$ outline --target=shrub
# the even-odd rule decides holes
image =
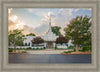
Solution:
[[[55,46],[55,49],[57,49],[57,46]]]
[[[86,51],[91,51],[91,46],[84,46],[81,51],[85,52]]]
[[[74,51],[72,51],[64,51],[64,53],[70,53]]]
[[[26,48],[29,49],[33,49],[30,47]]]
[[[46,47],[43,48],[46,49]]]
[[[21,53],[28,53],[26,51],[22,51]]]
[[[74,46],[70,46],[66,49],[74,49]]]
[[[8,48],[9,52],[13,52],[13,49],[9,49]]]
[[[76,51],[75,47],[73,51],[75,52]]]

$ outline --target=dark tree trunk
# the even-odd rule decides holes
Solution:
[[[16,45],[14,45],[14,52],[16,52]]]
[[[78,52],[78,44],[76,44],[76,52]]]

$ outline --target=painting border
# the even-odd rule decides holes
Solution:
[[[20,71],[28,72],[26,71],[33,72],[48,72],[46,71],[51,72],[72,72],[74,71],[85,72],[83,71],[88,72],[99,72],[99,66],[100,64],[98,60],[100,59],[99,54],[99,50],[100,52],[99,47],[100,47],[99,44],[99,23],[100,23],[99,19],[100,15],[99,17],[100,8],[99,10],[100,5],[99,2],[100,4],[99,0],[84,0],[86,1],[82,0],[81,1],[79,0],[69,0],[71,1],[67,0],[27,0],[29,1],[25,0],[20,1],[18,0],[0,0],[0,29],[0,52],[1,50],[0,55],[1,55],[0,58],[0,65],[1,63],[0,68],[1,72],[22,72]],[[54,8],[78,8],[76,7],[80,8],[84,7],[85,8],[92,8],[92,34],[93,32],[92,39],[92,50],[93,48],[92,53],[92,64],[9,64],[8,61],[8,40],[7,42],[8,38],[8,8],[27,8],[25,7],[30,8],[51,8],[49,7]]]

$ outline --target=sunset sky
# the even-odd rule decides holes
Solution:
[[[69,25],[69,21],[77,16],[86,16],[86,15],[90,17],[91,15],[92,17],[92,12],[91,8],[10,8],[8,9],[9,25],[9,30],[12,30],[18,28],[18,29],[22,29],[24,30],[23,33],[26,34],[31,33],[31,32],[36,34],[37,35],[41,35],[45,34],[48,30],[49,26],[49,19],[48,19],[51,15],[51,23],[52,21],[51,25],[54,26],[60,26],[61,28],[60,32],[64,35],[64,31],[63,30],[67,25],[68,23]]]

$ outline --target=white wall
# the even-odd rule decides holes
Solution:
[[[69,40],[68,44],[68,48],[69,46],[73,46],[75,45],[71,43],[72,41],[73,40]]]
[[[35,38],[37,36],[25,36],[26,39],[24,41],[24,46],[26,42],[28,46],[29,42],[30,44],[30,48],[32,45],[31,39],[32,41],[34,37]],[[69,48],[69,46],[73,46],[73,43],[72,45],[71,40],[69,40],[68,44],[67,42]],[[66,46],[67,45],[63,46],[65,45],[61,46],[65,48]],[[60,49],[61,44],[60,46],[58,46]],[[45,42],[44,45],[45,46],[46,46]]]
[[[33,38],[37,37],[35,36],[25,36],[26,39],[24,41],[24,46],[26,42],[28,46],[29,42],[32,46],[31,40],[33,40]]]

